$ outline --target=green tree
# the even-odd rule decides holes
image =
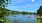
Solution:
[[[10,0],[0,0],[0,16],[1,16],[9,11],[9,10],[5,8],[8,4],[8,1]]]
[[[42,6],[40,6],[40,7],[37,11],[38,14],[41,14],[42,12]]]
[[[39,6],[41,7],[37,10],[37,14],[40,14],[41,17],[42,11],[42,6]]]
[[[4,1],[6,0],[0,0],[0,8],[5,8],[6,5],[8,5],[8,0]]]
[[[22,14],[28,14],[28,12],[26,12],[22,11]]]

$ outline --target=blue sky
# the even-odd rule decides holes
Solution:
[[[19,11],[25,11],[32,12],[36,12],[37,10],[40,6],[41,4],[42,6],[42,0],[11,0],[11,4],[9,4],[7,9]]]

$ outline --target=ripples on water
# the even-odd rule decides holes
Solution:
[[[5,16],[5,19],[8,20],[5,22],[10,21],[10,23],[14,23],[16,21],[17,23],[19,22],[19,23],[36,23],[36,17],[35,17],[36,15],[29,15],[28,13],[27,15],[17,14],[17,15],[9,15],[9,16]],[[17,22],[17,21],[19,21]]]

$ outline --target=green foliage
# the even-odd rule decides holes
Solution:
[[[6,12],[11,11],[5,8],[0,8],[0,16],[4,16],[4,15],[9,13]]]
[[[23,10],[22,14],[28,14],[28,12],[24,12]]]
[[[42,18],[38,18],[37,21],[37,23],[42,23]]]
[[[40,7],[37,11],[37,15],[42,16],[42,6],[40,6]]]
[[[6,21],[6,23],[11,23],[11,22],[10,18],[7,18]]]
[[[0,0],[0,8],[5,8],[6,4],[5,6],[4,4],[8,3],[8,0],[4,1],[6,0]],[[6,3],[6,1],[7,1],[7,2]]]
[[[42,6],[39,6],[41,7],[37,10],[37,14],[42,14]]]

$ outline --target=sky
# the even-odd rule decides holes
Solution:
[[[19,11],[23,11],[30,12],[35,12],[39,9],[42,4],[42,0],[11,0],[11,4],[8,4],[8,8],[7,9]]]

